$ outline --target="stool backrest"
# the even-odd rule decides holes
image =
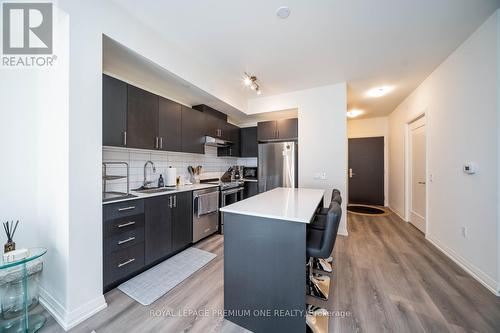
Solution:
[[[338,231],[342,213],[341,207],[339,203],[333,201],[330,205],[326,218],[325,227],[322,238],[321,245],[321,257],[325,258],[329,256],[333,250]]]
[[[342,199],[340,191],[338,189],[334,189],[332,192],[332,196],[331,200],[332,202],[334,201],[338,203],[340,206],[342,203]]]

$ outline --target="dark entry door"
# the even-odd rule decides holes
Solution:
[[[349,195],[349,203],[367,204],[376,205],[384,205],[384,137],[372,137],[368,138],[357,138],[348,140],[348,166],[349,187],[348,191]]]

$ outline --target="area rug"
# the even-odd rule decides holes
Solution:
[[[149,305],[165,294],[211,261],[216,258],[216,254],[195,248],[189,248],[184,251],[155,266],[131,279],[118,286],[117,288],[138,302],[143,305]]]
[[[383,207],[372,206],[368,205],[354,204],[349,204],[347,207],[348,212],[361,215],[378,216],[384,216],[389,215],[389,211]]]

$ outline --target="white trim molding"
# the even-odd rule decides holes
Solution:
[[[490,291],[497,296],[500,296],[498,285],[495,279],[491,277],[487,274],[464,258],[448,247],[447,247],[435,239],[433,239],[428,235],[426,235],[426,240],[427,240],[438,249],[445,255],[463,269],[475,279]]]
[[[53,297],[42,287],[40,287],[40,303],[54,318],[65,331],[69,330],[93,315],[107,307],[107,304],[103,295],[100,296],[82,305],[76,309],[68,312],[62,304]]]

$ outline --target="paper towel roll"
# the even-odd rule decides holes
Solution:
[[[176,168],[169,167],[168,169],[167,167],[166,176],[165,185],[168,186],[176,186],[176,181],[177,173]]]

